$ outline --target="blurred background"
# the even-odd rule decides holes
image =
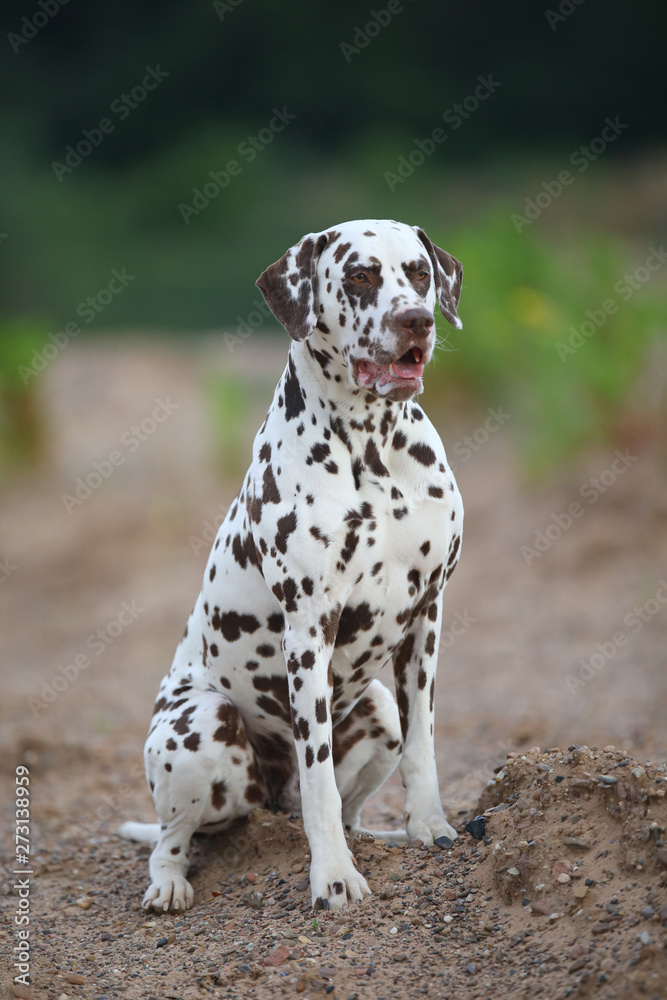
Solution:
[[[195,599],[211,541],[247,466],[250,446],[286,357],[288,338],[263,307],[254,279],[301,236],[352,218],[391,218],[418,225],[465,265],[460,332],[437,319],[442,348],[428,373],[424,405],[441,431],[464,497],[467,526],[462,562],[450,585],[444,638],[438,741],[444,796],[467,802],[505,750],[530,743],[623,742],[637,753],[664,753],[666,572],[667,262],[667,147],[664,112],[665,4],[648,0],[632,6],[589,0],[470,5],[409,0],[360,4],[276,4],[267,0],[117,1],[112,4],[7,1],[3,6],[0,137],[0,583],[6,678],[2,739],[25,757],[83,768],[81,753],[100,764],[57,793],[90,817],[106,780],[113,790],[138,759],[151,701]],[[140,777],[118,812],[151,814]],[[140,610],[127,626],[118,617],[133,601]],[[60,824],[60,805],[43,822]]]

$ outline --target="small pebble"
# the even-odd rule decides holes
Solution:
[[[547,902],[537,901],[533,901],[530,905],[531,910],[533,914],[539,915],[546,916],[550,914],[551,910],[550,904]]]
[[[159,938],[156,944],[156,948],[160,948],[165,947],[168,943],[168,938],[166,937],[162,937],[160,938]]]
[[[559,883],[564,884],[570,882],[570,875],[566,873],[562,873],[558,875],[557,880]]]
[[[397,934],[398,930],[398,928],[394,926],[394,927],[391,928],[389,932],[392,936],[393,935]]]
[[[564,839],[564,844],[568,846],[578,847],[584,849],[589,849],[591,845],[589,841],[585,838],[581,837],[577,837],[565,836]]]
[[[76,903],[77,907],[82,908],[80,909],[86,910],[90,908],[92,904],[92,900],[88,897],[82,897],[78,899],[77,898]]]
[[[269,956],[264,959],[262,964],[274,967],[276,967],[283,963],[289,957],[290,953],[288,949],[283,945],[279,945]]]
[[[599,775],[598,778],[601,783],[608,785],[612,785],[617,783],[617,778],[613,776],[609,775]]]
[[[466,972],[471,975],[474,975],[476,971],[476,967],[473,963],[469,963],[466,967]]]
[[[647,931],[642,931],[638,936],[639,941],[645,946],[651,944],[651,934]]]

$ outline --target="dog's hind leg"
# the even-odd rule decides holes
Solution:
[[[144,897],[144,909],[179,911],[190,908],[193,902],[193,890],[186,877],[189,864],[188,851],[192,834],[197,831],[212,833],[224,829],[235,819],[243,816],[266,801],[266,789],[240,715],[234,703],[226,696],[215,692],[190,690],[175,706],[168,702],[159,713],[146,741],[145,752],[146,771],[160,825],[157,842],[149,861],[151,881]]]
[[[404,841],[408,838],[404,829],[385,831],[367,830],[360,826],[360,815],[364,802],[378,789],[398,766],[402,745],[398,710],[392,694],[379,680],[373,680],[356,706],[333,730],[333,756],[337,786],[342,800],[342,821],[350,833],[369,833],[378,838]]]

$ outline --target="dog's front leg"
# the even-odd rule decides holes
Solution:
[[[435,842],[446,847],[447,839],[454,840],[458,835],[447,821],[440,800],[434,748],[434,691],[442,613],[442,591],[417,618],[394,653],[393,659],[397,702],[403,740],[403,750],[399,768],[406,791],[405,819],[408,838],[422,840],[427,846]]]
[[[298,762],[303,820],[311,852],[310,876],[312,903],[336,910],[346,906],[349,901],[358,901],[371,893],[367,883],[355,867],[353,858],[345,840],[341,812],[341,799],[336,785],[332,752],[331,698],[332,694],[329,666],[333,648],[322,630],[318,629],[315,636],[298,625],[291,626],[288,622],[283,642],[287,666],[293,729]]]

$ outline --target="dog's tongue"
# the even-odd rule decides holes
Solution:
[[[400,378],[409,379],[417,379],[422,377],[424,367],[424,363],[418,363],[413,361],[407,362],[402,359],[390,365],[390,369],[393,375]]]

